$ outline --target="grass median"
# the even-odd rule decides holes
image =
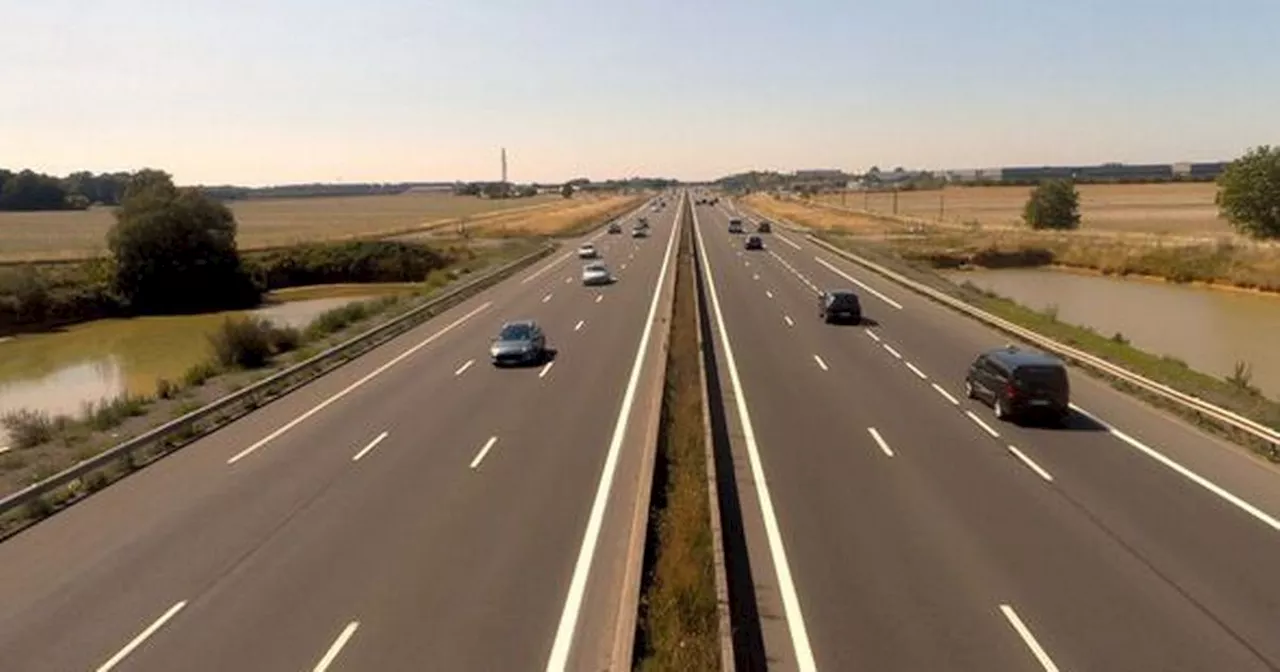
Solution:
[[[719,632],[706,451],[699,360],[691,231],[686,227],[680,242],[664,395],[641,598],[635,668],[641,670],[719,670]]]

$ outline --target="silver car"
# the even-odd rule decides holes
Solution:
[[[615,280],[603,263],[590,263],[583,266],[582,275],[582,282],[584,286],[605,285],[610,284]]]
[[[547,357],[546,338],[540,326],[531,319],[504,323],[497,337],[494,338],[490,348],[491,359],[494,366],[524,365],[541,363]]]

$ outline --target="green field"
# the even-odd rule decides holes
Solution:
[[[481,215],[490,212],[544,206],[550,208],[563,200],[558,194],[521,199],[493,200],[445,194],[407,193],[394,195],[291,199],[268,199],[237,201],[229,204],[239,224],[239,246],[243,249],[253,249],[313,241],[396,232],[438,221]],[[106,251],[105,237],[114,220],[111,208],[94,208],[86,211],[26,212],[0,212],[0,261],[35,261],[80,259],[101,255]]]

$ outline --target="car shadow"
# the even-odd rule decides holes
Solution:
[[[1013,420],[1014,424],[1022,428],[1046,431],[1091,432],[1105,432],[1109,429],[1092,418],[1072,409],[1062,420],[1034,418],[1020,418]]]

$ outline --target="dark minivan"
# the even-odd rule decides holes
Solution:
[[[823,291],[819,299],[820,317],[827,323],[843,322],[860,323],[862,318],[860,302],[857,294],[852,291],[844,290]]]
[[[965,392],[968,397],[991,404],[997,419],[1018,419],[1037,417],[1059,422],[1065,421],[1069,414],[1070,388],[1066,368],[1063,362],[1054,356],[1032,350],[1023,350],[1012,346],[982,353],[970,367],[965,379]]]

